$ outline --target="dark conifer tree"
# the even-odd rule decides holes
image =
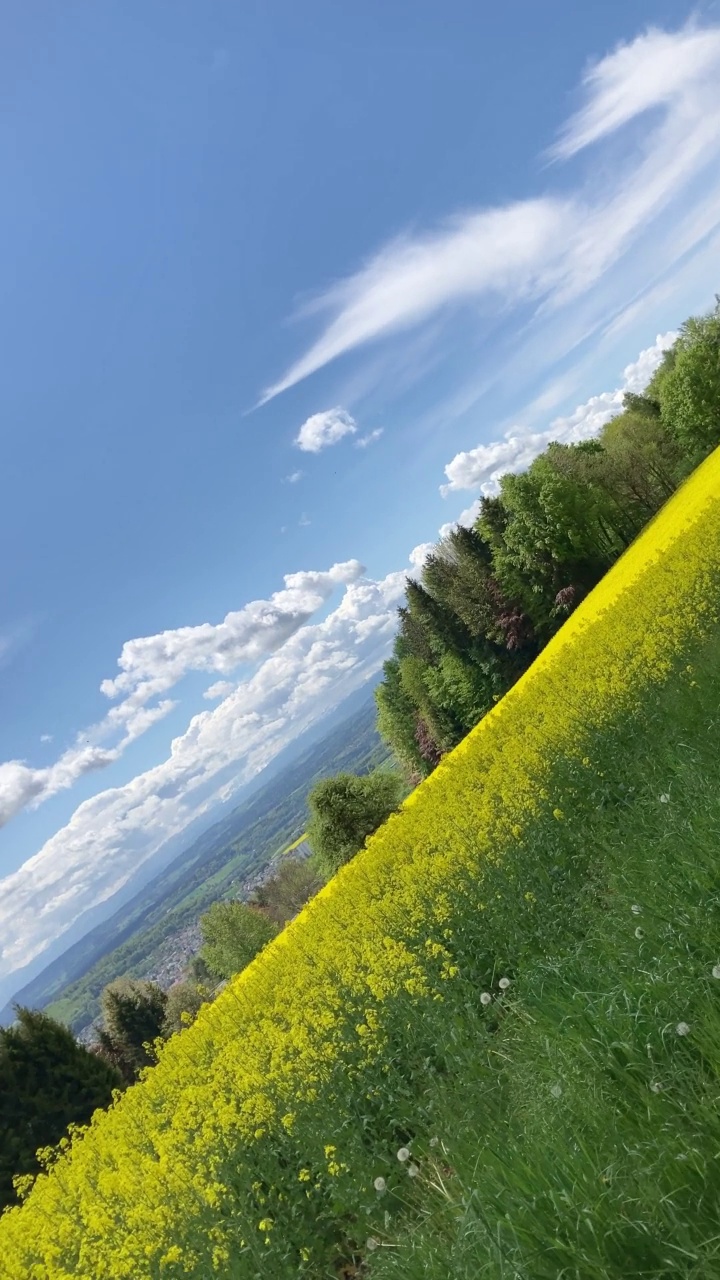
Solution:
[[[121,1087],[122,1081],[118,1073],[77,1042],[68,1028],[41,1012],[17,1006],[15,1024],[0,1030],[0,1207],[16,1202],[12,1179],[16,1175],[36,1174],[40,1169],[35,1154],[39,1148],[55,1146],[71,1124],[83,1125],[89,1122],[94,1111],[110,1104],[113,1089]]]

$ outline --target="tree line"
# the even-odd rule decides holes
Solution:
[[[620,556],[693,468],[720,442],[720,302],[709,315],[688,319],[643,394],[626,394],[623,409],[594,439],[576,444],[551,443],[523,473],[503,475],[496,495],[484,497],[472,528],[457,527],[436,545],[416,581],[409,578],[393,650],[377,693],[379,731],[415,782],[428,775],[522,674],[559,627]]]
[[[399,805],[409,789],[432,770],[522,674],[559,627],[691,471],[720,441],[720,301],[709,315],[688,320],[643,394],[626,394],[623,409],[593,440],[573,445],[550,444],[525,472],[503,476],[497,495],[483,498],[474,527],[459,527],[439,542],[424,564],[419,582],[409,578],[393,650],[376,693],[379,730],[403,770],[377,769],[364,776],[342,774],[319,781],[308,796],[310,858],[284,857],[247,901],[218,901],[200,919],[202,945],[182,979],[166,992],[153,982],[122,977],[107,985],[102,994],[102,1027],[95,1044],[85,1049],[65,1026],[40,1012],[17,1007],[15,1024],[0,1031],[0,1208],[16,1201],[23,1182],[39,1172],[38,1150],[56,1145],[70,1125],[81,1125],[155,1061],[159,1043],[191,1023],[224,982],[243,969]]]

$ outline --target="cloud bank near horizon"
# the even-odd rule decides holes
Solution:
[[[193,716],[185,732],[173,740],[168,758],[122,786],[105,790],[79,805],[68,824],[47,841],[40,851],[0,883],[0,976],[18,969],[40,954],[85,911],[112,896],[161,845],[253,777],[305,729],[332,710],[376,672],[390,652],[407,577],[418,573],[436,544],[426,541],[409,552],[409,567],[376,580],[366,578],[361,563],[354,559],[324,571],[286,575],[284,590],[227,615],[221,624],[181,628],[126,643],[118,660],[119,674],[103,684],[108,696],[124,695],[124,701],[169,688],[191,669],[225,673],[254,654],[257,669],[240,681],[222,679],[210,683],[203,697],[220,705]],[[625,391],[642,391],[676,334],[664,333],[625,368],[619,388],[592,397],[544,431],[529,432],[457,455],[446,468],[448,492],[495,485],[497,470],[522,469],[553,439],[587,439],[621,408]],[[310,614],[337,589],[343,589],[339,604],[322,622],[312,623]],[[457,523],[470,523],[478,511],[475,504],[439,531],[442,537]],[[508,467],[502,464],[500,450],[514,440]]]
[[[187,627],[126,641],[118,661],[120,674],[101,683],[101,691],[108,699],[123,698],[103,719],[78,734],[75,742],[51,765],[36,769],[21,759],[0,763],[0,827],[27,806],[34,807],[71,786],[87,774],[104,769],[119,759],[130,744],[177,707],[177,702],[164,697],[152,707],[146,704],[175,686],[190,671],[211,671],[223,675],[243,663],[253,663],[281,647],[326,602],[338,586],[354,582],[364,571],[362,564],[355,560],[332,566],[328,571],[305,571],[284,575],[285,587],[266,600],[251,601],[240,610],[227,614],[221,623]],[[116,739],[112,746],[100,745],[108,740]]]
[[[168,758],[122,786],[105,790],[80,804],[66,826],[49,839],[38,853],[0,883],[0,976],[22,967],[40,954],[87,910],[111,897],[162,844],[258,773],[291,741],[375,674],[389,651],[408,570],[396,571],[377,581],[363,577],[360,562],[350,561],[323,574],[288,575],[289,609],[263,623],[253,618],[262,630],[261,659],[253,673],[233,686],[217,681],[206,690],[207,696],[224,698],[218,707],[194,715],[184,733],[173,740]],[[123,646],[122,673],[111,684],[111,692],[144,689],[150,681],[165,683],[185,669],[226,670],[236,655],[259,650],[257,628],[227,626],[227,620],[215,628],[184,628],[164,634],[163,645],[155,636]],[[345,588],[337,607],[321,622],[309,623],[307,612],[327,597],[329,586]],[[269,635],[284,636],[272,653]],[[228,618],[248,616],[247,608]]]
[[[439,488],[444,498],[455,491],[478,489],[484,494],[496,494],[501,476],[506,473],[524,470],[552,442],[571,444],[594,438],[611,418],[621,412],[625,393],[642,392],[661,362],[665,351],[673,345],[678,335],[675,330],[657,336],[655,343],[641,352],[637,359],[624,368],[620,385],[616,389],[593,396],[567,416],[555,418],[547,429],[540,431],[512,427],[499,439],[456,454],[445,467],[447,482]]]

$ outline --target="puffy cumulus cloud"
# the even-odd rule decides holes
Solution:
[[[636,120],[639,125],[631,138],[622,137],[613,163],[605,162],[561,197],[545,193],[498,208],[477,209],[449,218],[437,229],[399,238],[384,247],[354,274],[337,283],[314,302],[311,311],[329,316],[318,339],[263,396],[263,402],[289,388],[338,357],[365,344],[414,327],[472,298],[498,302],[503,316],[511,305],[529,304],[546,323],[548,314],[588,293],[615,264],[623,271],[629,250],[675,201],[675,225],[664,233],[662,262],[667,269],[703,242],[711,227],[717,225],[720,187],[720,27],[691,25],[674,32],[650,30],[612,52],[587,71],[581,83],[581,108],[566,122],[552,155],[564,161]],[[707,186],[701,197],[694,185],[702,173]],[[680,196],[690,197],[690,208],[678,209]],[[655,275],[657,257],[647,269]]]
[[[352,582],[363,573],[363,566],[355,560],[332,566],[328,571],[302,571],[284,576],[285,587],[266,600],[257,600],[226,616],[222,623],[179,628],[125,642],[119,659],[120,675],[102,682],[101,689],[110,699],[125,695],[100,721],[86,729],[53,765],[37,769],[17,759],[0,764],[0,827],[26,806],[35,807],[88,774],[116,762],[128,746],[174,709],[178,703],[166,698],[148,707],[150,701],[169,689],[191,670],[228,672],[243,662],[252,663],[278,648],[324,604],[336,588]]]
[[[303,477],[305,473],[301,470],[297,470],[284,477],[284,483],[293,484],[297,484]]]
[[[171,687],[191,670],[228,672],[242,663],[255,661],[280,646],[321,607],[337,587],[353,581],[363,573],[363,566],[356,560],[333,565],[328,571],[301,571],[284,576],[285,587],[271,595],[269,599],[252,601],[239,610],[227,614],[221,623],[182,627],[125,642],[119,659],[120,675],[102,682],[101,690],[110,698],[125,694],[143,701]]]
[[[359,448],[365,448],[377,441],[383,434],[384,428],[376,428],[365,435],[358,438],[354,443],[354,447]]]
[[[25,807],[34,808],[49,798],[71,787],[83,777],[103,769],[118,760],[128,746],[174,709],[178,703],[165,698],[154,706],[135,705],[129,700],[112,709],[104,719],[78,735],[75,744],[62,753],[54,763],[46,767],[34,768],[22,761],[16,760],[0,763],[0,828]],[[116,737],[116,743],[110,747],[102,747],[102,740]],[[51,737],[45,734],[41,741],[50,741]]]
[[[418,572],[421,570],[427,559],[435,549],[435,544],[427,542],[418,545],[410,552],[409,559],[414,570]]]
[[[552,442],[570,444],[593,438],[610,419],[622,410],[623,398],[627,392],[639,392],[644,388],[661,361],[665,350],[676,340],[677,334],[672,331],[657,336],[654,344],[640,353],[637,359],[624,369],[620,386],[613,391],[600,393],[579,406],[569,416],[556,418],[547,430],[535,431],[512,428],[503,438],[457,454],[444,468],[448,483],[440,487],[443,497],[456,490],[479,489],[484,493],[496,493],[499,479],[505,472],[522,472]],[[472,512],[478,510],[475,503],[457,522],[467,524],[472,522]],[[447,532],[452,525],[442,527]]]
[[[30,805],[34,806],[53,795],[71,786],[82,777],[105,767],[118,758],[118,750],[106,750],[93,746],[87,746],[66,751],[55,764],[46,768],[32,768],[22,761],[13,760],[0,764],[0,827],[6,823],[22,809]]]
[[[479,516],[481,507],[481,499],[476,499],[469,507],[462,511],[455,521],[446,522],[440,528],[438,532],[441,539],[448,537],[458,525],[467,528],[471,528]]]
[[[203,695],[204,698],[211,701],[227,697],[235,688],[234,683],[229,681],[217,681],[210,685],[205,691]]]
[[[310,416],[303,424],[295,440],[297,447],[306,452],[317,453],[337,443],[346,436],[357,432],[357,425],[353,417],[342,407],[339,406]]]
[[[18,870],[0,882],[0,970],[11,973],[39,954],[86,910],[112,896],[167,839],[264,768],[285,745],[336,706],[377,671],[388,654],[396,626],[396,611],[403,598],[407,572],[400,570],[377,581],[344,573],[344,592],[335,610],[319,623],[309,623],[295,631],[215,708],[194,715],[185,732],[173,741],[168,759],[122,786],[101,792],[79,806],[68,824]]]

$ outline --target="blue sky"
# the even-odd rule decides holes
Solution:
[[[8,6],[4,27],[0,143],[6,197],[0,210],[3,472],[0,650],[1,977],[34,957],[89,907],[115,891],[164,840],[248,777],[377,668],[387,652],[410,554],[467,510],[501,470],[526,464],[549,437],[583,438],[618,406],[623,386],[642,384],[679,321],[714,300],[720,220],[720,11],[662,2],[372,3],[75,3]]]

